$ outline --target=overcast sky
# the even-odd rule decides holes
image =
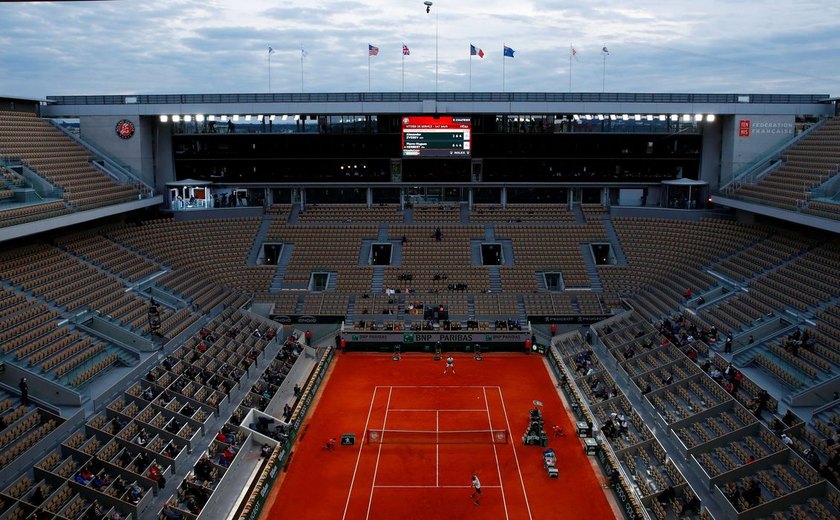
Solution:
[[[303,91],[308,92],[368,91],[368,43],[379,47],[379,55],[369,59],[372,91],[402,91],[402,43],[411,50],[404,60],[405,91],[435,91],[435,30],[437,24],[439,91],[469,91],[487,91],[502,91],[504,43],[515,50],[515,58],[504,58],[505,91],[569,91],[571,44],[578,53],[571,66],[571,91],[601,92],[603,80],[607,92],[703,92],[840,94],[840,3],[835,0],[758,1],[748,0],[590,0],[583,2],[540,0],[435,0],[429,15],[421,0],[118,0],[106,2],[0,3],[0,95],[33,96],[84,94],[267,92],[269,88],[268,46],[276,50],[271,57],[271,91],[301,92],[301,46],[307,54],[303,61]],[[469,57],[470,42],[487,53],[483,59]],[[604,75],[603,46],[609,49]]]

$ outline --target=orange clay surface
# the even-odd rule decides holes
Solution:
[[[522,354],[488,354],[480,362],[465,354],[454,354],[456,374],[443,374],[444,361],[434,361],[430,354],[405,354],[400,361],[393,361],[390,355],[351,353],[338,355],[314,411],[303,425],[286,474],[282,475],[261,518],[268,519],[605,519],[614,517],[603,491],[550,378],[541,356]],[[542,447],[523,445],[521,441],[534,400],[540,400],[550,447],[557,452],[559,479],[549,479],[543,465]],[[508,430],[507,444],[484,442],[435,444],[435,431],[491,430]],[[429,431],[427,443],[368,444],[365,433],[369,429]],[[356,446],[336,446],[333,452],[323,449],[328,439],[347,433],[356,433]],[[479,506],[472,500],[471,478],[476,472],[483,487]],[[554,438],[551,430],[555,423],[563,427],[567,435]]]

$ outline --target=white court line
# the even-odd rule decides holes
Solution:
[[[436,486],[440,485],[439,484],[439,442],[436,442]],[[439,424],[439,410],[436,414],[436,440],[438,440]]]
[[[377,485],[376,488],[379,489],[434,489],[438,488],[445,489],[472,489],[471,485],[421,485]],[[490,485],[481,485],[482,489],[498,489],[502,486]]]
[[[396,408],[388,410],[391,412],[485,412],[485,409],[412,409]]]
[[[495,439],[491,439],[493,442],[492,446],[493,448],[495,460],[501,491],[505,514],[505,518],[509,520],[509,515],[501,472],[495,441]],[[483,389],[483,391],[485,402],[485,406],[487,410],[487,417],[491,432],[491,438],[492,436],[492,422],[489,409],[489,405],[487,398],[486,389]],[[508,426],[508,436],[510,436],[510,431]],[[530,510],[529,515],[530,517]]]
[[[382,446],[380,442],[377,455],[373,478],[369,497],[369,501],[366,515],[366,519],[369,518],[371,509],[373,496],[380,458]],[[392,387],[389,391],[382,428],[383,430],[382,439],[384,439],[384,432],[386,427],[388,415],[393,388]]]
[[[523,478],[517,455],[515,450],[515,446],[511,443],[511,448],[513,452],[522,488],[522,490],[525,500],[529,519],[533,518],[531,511]],[[504,414],[508,430],[510,433],[510,424],[501,388],[500,387],[496,387],[498,391]]]
[[[391,386],[376,386],[375,388],[441,388],[447,389],[456,388],[478,388],[482,389],[491,388],[499,388],[499,385],[490,385],[486,386],[476,385],[395,385]]]
[[[362,440],[355,464],[354,470],[349,488],[342,519],[346,518],[351,496],[363,448],[366,443],[365,440]],[[364,428],[365,434],[367,433],[368,427],[377,390],[377,386],[373,392]]]

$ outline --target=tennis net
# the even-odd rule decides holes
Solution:
[[[507,430],[469,430],[449,431],[369,429],[366,434],[368,444],[508,444],[508,436]]]

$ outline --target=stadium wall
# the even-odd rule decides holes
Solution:
[[[794,137],[795,133],[795,115],[760,115],[737,114],[726,117],[722,125],[722,141],[720,168],[719,187],[727,183],[742,170],[767,153],[776,149],[783,143]]]
[[[111,115],[104,116],[88,116],[80,118],[80,130],[82,139],[88,142],[119,162],[129,167],[131,171],[149,185],[154,185],[154,161],[153,150],[155,146],[154,124],[151,118],[132,115],[127,116]],[[127,138],[122,137],[116,132],[117,124],[124,120],[128,121],[134,125],[134,134]]]

